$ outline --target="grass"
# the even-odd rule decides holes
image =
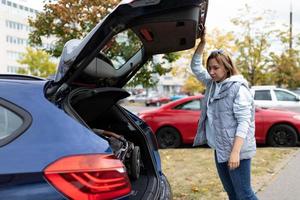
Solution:
[[[166,149],[160,150],[160,153],[162,161],[162,167],[164,172],[168,178],[172,188],[173,196],[174,200],[198,200],[202,199],[217,200],[227,199],[226,193],[223,190],[221,183],[218,178],[214,162],[214,156],[213,151],[209,148],[188,148],[186,149]],[[285,160],[295,153],[298,148],[266,148],[258,148],[256,155],[252,161],[252,185],[254,190],[258,191],[264,187],[282,166]]]

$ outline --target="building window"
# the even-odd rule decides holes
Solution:
[[[21,59],[22,55],[22,53],[20,52],[11,51],[7,51],[7,57],[11,60],[17,60]]]
[[[13,29],[20,30],[29,31],[31,30],[30,26],[29,26],[25,24],[19,23],[14,21],[6,20],[6,27],[11,28],[9,29]]]
[[[18,73],[18,72],[21,67],[17,66],[13,66],[9,65],[8,67],[7,65],[7,72],[10,73]]]
[[[38,11],[32,8],[31,8],[21,5],[18,4],[10,1],[2,0],[1,0],[2,4],[9,6],[13,8],[17,8],[17,9],[24,10],[31,13],[32,14],[37,14],[38,12]],[[18,11],[15,9],[14,9],[14,11]]]
[[[13,44],[21,45],[26,46],[30,43],[29,42],[27,39],[20,38],[13,36],[7,36],[6,39],[7,42]]]

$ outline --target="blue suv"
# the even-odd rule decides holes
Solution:
[[[22,75],[0,75],[0,195],[1,199],[19,200],[50,200],[73,199],[81,200],[124,199],[172,199],[170,186],[161,169],[161,163],[156,140],[150,128],[140,119],[118,104],[119,100],[128,97],[129,93],[122,88],[147,61],[152,55],[177,51],[192,48],[203,29],[207,10],[207,0],[157,0],[153,1],[141,0],[121,2],[109,15],[81,40],[74,39],[65,44],[54,80],[47,80],[35,77]],[[98,133],[99,130],[117,133],[116,138]],[[119,48],[124,50],[116,53]],[[130,51],[124,51],[127,46]]]

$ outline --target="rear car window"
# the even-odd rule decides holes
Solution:
[[[137,36],[132,30],[128,29],[124,31],[119,33],[113,37],[101,51],[101,53],[105,54],[111,61],[113,65],[114,68],[117,69],[121,68],[132,56],[136,54],[136,52],[140,50],[142,46],[142,43],[138,36]]]
[[[260,91],[255,91],[254,100],[272,100],[270,90],[258,90]]]
[[[1,98],[0,99],[0,146],[6,145],[7,144],[13,140],[25,131],[30,125],[32,121],[32,118],[30,114],[26,111],[12,103]]]
[[[284,91],[277,90],[273,91],[275,92],[276,97],[278,101],[297,101],[297,97],[296,96]]]
[[[8,136],[18,129],[22,125],[23,121],[22,118],[17,115],[6,108],[0,105],[0,140],[7,137]]]

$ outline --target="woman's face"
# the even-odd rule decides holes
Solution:
[[[221,82],[227,78],[227,74],[228,70],[226,70],[225,66],[223,64],[219,64],[215,58],[211,58],[213,59],[209,59],[208,64],[208,71],[213,80],[217,82]]]

